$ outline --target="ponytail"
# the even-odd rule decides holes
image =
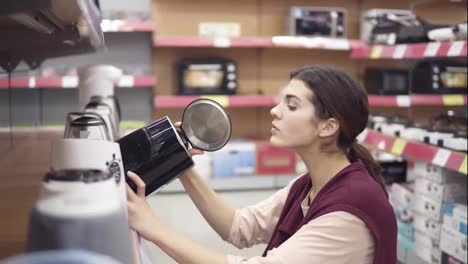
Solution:
[[[363,162],[367,170],[372,177],[382,188],[388,199],[388,193],[385,187],[384,178],[383,180],[382,173],[383,169],[378,162],[374,160],[370,153],[365,147],[361,145],[356,141],[351,144],[348,154],[348,159],[353,162],[359,159]]]

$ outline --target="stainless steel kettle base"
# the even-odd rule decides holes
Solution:
[[[181,127],[187,138],[193,147],[207,151],[214,151],[219,149],[226,145],[230,138],[232,129],[231,121],[229,116],[224,108],[213,100],[207,99],[197,99],[188,105],[184,111],[182,121]]]

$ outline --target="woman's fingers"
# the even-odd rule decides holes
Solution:
[[[137,195],[142,198],[145,198],[145,190],[146,186],[142,179],[136,174],[130,171],[128,171],[127,174],[132,181],[136,184],[137,188]]]
[[[137,196],[131,187],[127,184],[126,183],[127,195],[127,199],[131,200],[130,201],[134,200]]]
[[[174,127],[176,127],[176,129],[180,130],[181,126],[182,123],[179,121],[178,121],[174,123]]]
[[[191,155],[200,155],[204,153],[205,152],[199,149],[193,148],[191,149],[189,149],[190,156]]]

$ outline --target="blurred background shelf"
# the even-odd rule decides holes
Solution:
[[[362,42],[360,43],[355,43],[352,50],[351,57],[358,59],[418,59],[436,57],[462,57],[467,55],[467,41],[455,41],[453,42],[435,42],[425,43],[409,44],[387,45],[368,45]]]
[[[420,142],[409,141],[404,139],[385,135],[376,131],[367,129],[359,136],[359,140],[364,144],[372,148],[397,155],[402,155],[410,159],[419,160],[444,168],[456,171],[465,175],[467,175],[467,154],[460,152],[438,147]]]
[[[11,88],[76,88],[79,81],[77,76],[63,76],[61,77],[17,77],[11,78]],[[156,78],[153,76],[135,76],[125,75],[116,83],[116,87],[151,87],[155,86],[156,82]],[[0,79],[0,89],[7,89],[9,85],[9,79]]]

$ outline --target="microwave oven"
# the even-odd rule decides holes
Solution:
[[[408,70],[398,69],[374,68],[368,68],[365,70],[364,85],[368,93],[368,94],[387,95],[405,95],[409,93],[409,75]]]
[[[466,63],[449,60],[424,60],[415,65],[411,72],[411,89],[412,93],[423,94],[467,94],[467,67]]]
[[[299,7],[291,7],[289,21],[289,34],[295,36],[317,36],[335,38],[342,38],[346,37],[345,24],[346,10],[341,8],[315,7]]]

